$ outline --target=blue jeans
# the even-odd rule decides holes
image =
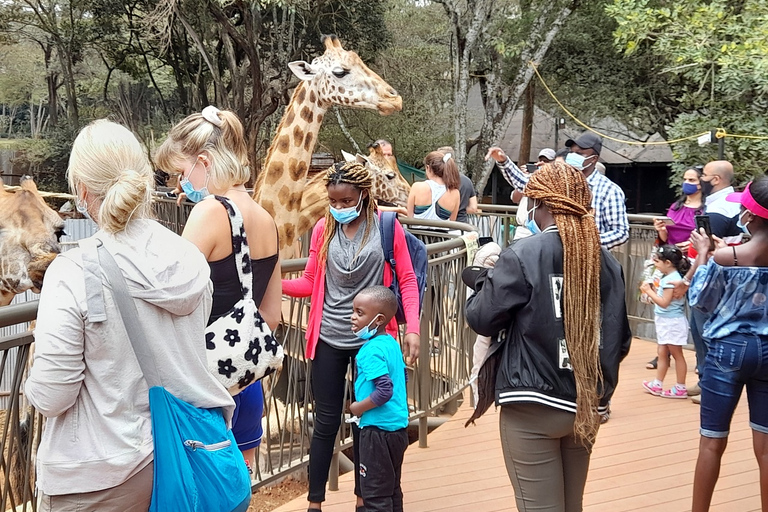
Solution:
[[[689,325],[692,339],[693,339],[696,357],[696,368],[700,379],[703,377],[705,369],[705,363],[707,352],[708,342],[702,335],[704,325],[708,318],[707,314],[691,306],[690,311]]]
[[[727,438],[733,414],[741,396],[744,387],[746,385],[750,419],[750,427],[754,430],[768,434],[768,336],[751,335],[735,333],[727,338],[710,340],[710,345],[705,362],[705,371],[700,381],[701,393],[700,432],[702,436],[712,438]]]

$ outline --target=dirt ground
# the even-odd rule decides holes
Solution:
[[[253,495],[250,506],[247,512],[271,512],[280,506],[296,498],[306,494],[308,491],[307,483],[298,481],[292,478],[289,478],[274,486],[267,488],[261,488]]]

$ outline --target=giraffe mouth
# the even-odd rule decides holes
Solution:
[[[402,110],[402,97],[398,95],[398,96],[383,99],[378,103],[377,108],[380,114],[385,116]]]

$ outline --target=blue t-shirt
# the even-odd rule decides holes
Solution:
[[[685,316],[684,307],[685,300],[683,298],[679,299],[673,299],[667,308],[662,308],[656,304],[654,311],[656,316],[668,318]],[[661,278],[657,291],[657,296],[663,297],[663,291],[666,289],[674,288],[673,282],[683,280],[678,271],[674,271],[669,274]]]
[[[374,379],[386,375],[390,376],[393,386],[393,394],[391,399],[384,404],[364,413],[360,419],[359,427],[374,426],[387,431],[395,431],[406,427],[408,423],[408,412],[405,370],[401,348],[396,340],[390,334],[381,334],[367,341],[360,349],[356,357],[357,375],[355,382],[355,396],[357,401],[361,401],[370,396],[375,388]]]
[[[768,337],[768,267],[735,267],[718,265],[712,257],[707,265],[699,267],[694,274],[688,294],[690,305],[708,314],[708,319],[703,328],[703,337],[711,339],[723,339],[734,333],[750,334]]]

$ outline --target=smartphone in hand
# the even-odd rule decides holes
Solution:
[[[702,227],[709,238],[710,244],[710,251],[713,251],[715,249],[715,245],[712,233],[710,222],[710,217],[707,215],[695,215],[695,223],[697,232],[699,232]]]
[[[536,171],[539,168],[534,164],[529,163],[527,164],[526,165],[526,170],[528,173],[532,173]]]

